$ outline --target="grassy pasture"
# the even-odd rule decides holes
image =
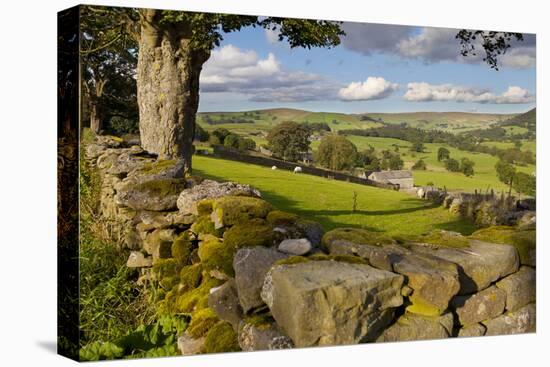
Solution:
[[[470,233],[475,229],[472,225],[450,214],[449,211],[404,193],[302,174],[296,174],[281,169],[275,170],[265,167],[208,157],[196,156],[193,158],[194,174],[222,181],[234,181],[255,186],[262,192],[263,197],[279,209],[289,211],[321,223],[326,230],[343,226],[359,227],[387,233],[393,235],[403,235],[420,234],[435,229],[442,229],[456,231],[466,234]],[[352,213],[353,191],[357,192],[357,211]]]

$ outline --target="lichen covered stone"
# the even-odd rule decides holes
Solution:
[[[223,238],[225,243],[229,246],[233,248],[254,247],[259,246],[270,247],[274,245],[275,237],[272,227],[261,220],[253,220],[248,222],[236,225],[235,225],[224,232]]]
[[[224,240],[224,242],[218,238],[213,236],[209,236],[199,244],[198,255],[204,270],[208,271],[217,270],[231,277],[234,276],[233,263],[233,259],[236,252],[236,248],[234,244],[231,244]]]
[[[240,350],[237,334],[229,322],[220,321],[209,330],[206,336],[204,347],[204,353],[220,353],[238,351]]]

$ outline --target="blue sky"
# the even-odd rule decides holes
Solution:
[[[525,35],[525,41],[516,44],[501,58],[499,70],[495,71],[482,61],[480,55],[466,59],[459,54],[459,43],[453,38],[457,31],[452,29],[352,23],[344,23],[343,27],[347,34],[336,48],[291,49],[285,42],[276,41],[277,33],[259,28],[249,28],[225,35],[222,44],[214,50],[210,59],[205,65],[201,78],[200,111],[234,111],[281,107],[297,108],[315,111],[329,111],[349,113],[372,112],[445,111],[507,113],[524,112],[535,106],[535,35]]]

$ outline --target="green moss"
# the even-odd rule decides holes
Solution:
[[[269,212],[273,210],[272,205],[263,200],[258,198],[246,196],[226,196],[215,200],[212,206],[213,210],[213,214],[216,218],[216,224],[218,222],[224,226],[229,226],[249,221],[250,219],[259,218],[266,218]]]
[[[219,237],[223,235],[223,230],[219,229],[215,229],[214,223],[211,220],[209,215],[203,215],[198,217],[191,227],[191,231],[196,234],[210,234]]]
[[[169,160],[158,160],[154,162],[146,162],[142,167],[137,170],[138,173],[150,175],[157,174],[161,173],[174,167],[176,163],[176,160],[171,159]]]
[[[431,317],[441,315],[444,311],[446,311],[427,303],[420,298],[416,298],[413,293],[409,298],[410,304],[406,307],[406,311],[411,313],[418,314],[425,316],[429,316]]]
[[[203,279],[199,287],[185,292],[180,291],[176,296],[171,299],[173,304],[169,307],[173,312],[180,313],[191,313],[208,307],[208,296],[211,288],[217,287],[224,283],[223,281],[203,275]]]
[[[228,246],[235,248],[263,246],[269,247],[274,245],[275,236],[272,227],[269,225],[265,224],[265,221],[257,220],[253,220],[246,223],[235,225],[227,230],[223,235],[224,241]]]
[[[275,321],[270,312],[267,313],[264,313],[252,315],[245,317],[244,320],[245,323],[250,324],[257,328],[261,330],[269,328]]]
[[[182,232],[174,241],[171,247],[171,251],[172,257],[184,265],[188,264],[190,261],[191,253],[193,249],[193,246],[188,232]]]
[[[294,214],[278,210],[274,210],[268,213],[266,220],[267,218],[268,223],[272,225],[273,226],[285,226],[293,225],[296,221],[298,218],[298,216]]]
[[[322,240],[322,244],[326,246],[336,240],[345,240],[356,244],[375,245],[394,244],[397,242],[390,237],[380,233],[358,228],[338,228],[324,234]]]
[[[180,271],[179,278],[180,276],[180,286],[182,291],[187,291],[196,288],[200,285],[202,278],[202,273],[203,269],[201,264],[199,262],[198,264],[190,265],[183,267]]]
[[[200,263],[200,258],[198,254],[198,248],[195,248],[191,253],[190,258],[191,264],[196,264]]]
[[[458,233],[441,230],[436,230],[429,233],[419,236],[413,237],[410,239],[414,242],[417,242],[438,245],[441,245],[450,247],[459,248],[467,247],[471,241],[467,238]]]
[[[178,194],[185,189],[185,181],[182,179],[177,179],[171,178],[169,179],[160,179],[143,182],[135,185],[134,189],[140,191],[147,192],[155,196],[163,196],[174,195]]]
[[[216,324],[220,321],[216,314],[212,309],[208,308],[204,308],[193,313],[188,328],[186,329],[186,333],[193,338],[197,339],[203,336]]]
[[[237,338],[237,335],[230,323],[224,321],[220,321],[209,330],[206,337],[204,348],[205,353],[221,353],[226,352],[239,351],[240,349]]]
[[[534,254],[536,250],[536,230],[532,229],[522,230],[518,230],[514,227],[506,226],[494,226],[478,230],[473,233],[470,238],[493,243],[500,243],[512,245],[517,249],[522,264],[534,265]]]
[[[199,216],[208,215],[212,214],[213,208],[213,199],[203,199],[197,203],[197,211]]]
[[[210,236],[199,244],[198,256],[205,271],[214,270],[218,270],[229,276],[234,276],[233,264],[233,259],[236,252],[236,248],[227,244],[227,242],[221,240],[214,236]]]

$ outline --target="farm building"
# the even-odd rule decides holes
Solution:
[[[407,170],[391,170],[389,171],[382,171],[372,172],[368,177],[368,179],[378,182],[383,183],[399,184],[400,189],[411,189],[414,185],[414,181],[413,176],[411,171]]]

